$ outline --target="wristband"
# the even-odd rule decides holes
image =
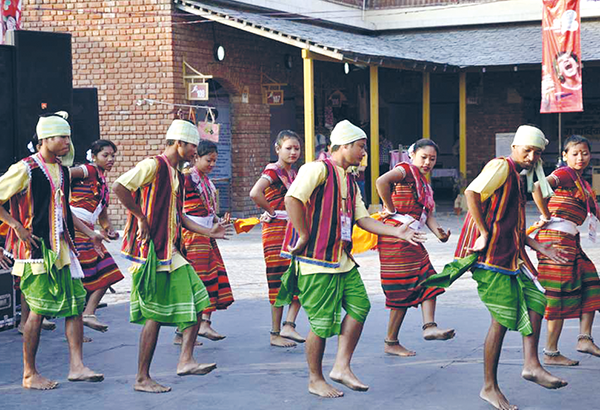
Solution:
[[[276,219],[276,214],[271,215],[270,213],[266,212],[267,216],[268,216],[272,219]]]
[[[552,218],[550,217],[551,218],[546,218],[542,215],[540,215],[540,221],[547,223],[551,222]]]

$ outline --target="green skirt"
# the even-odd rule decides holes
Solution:
[[[176,326],[182,331],[198,322],[198,315],[210,305],[208,292],[196,273],[190,265],[183,266],[172,272],[156,272],[157,261],[153,246],[151,242],[148,259],[132,274],[132,286],[130,308],[130,322],[143,325],[147,319],[153,320],[164,325]]]
[[[71,277],[70,266],[68,265],[59,270],[55,265],[56,254],[50,250],[49,251],[42,242],[42,251],[44,258],[47,273],[34,275],[31,268],[31,264],[26,263],[20,285],[21,290],[24,295],[30,310],[39,315],[54,317],[67,317],[78,316],[82,314],[86,298],[86,292],[80,279],[74,279]]]
[[[350,272],[332,274],[326,273],[320,273],[308,275],[299,274],[296,260],[292,262],[282,278],[282,285],[275,306],[282,306],[290,303],[294,295],[298,295],[300,303],[307,314],[313,333],[322,338],[327,338],[341,333],[342,308],[353,318],[359,322],[364,323],[371,307],[365,287],[357,268],[355,266]]]

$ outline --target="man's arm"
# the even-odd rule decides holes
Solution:
[[[194,232],[217,239],[226,239],[227,234],[228,230],[224,224],[220,223],[215,223],[211,229],[202,226],[192,221],[187,215],[183,214],[182,217],[182,225],[187,229]]]
[[[297,254],[303,251],[307,244],[309,239],[309,234],[308,227],[305,220],[305,208],[303,203],[297,198],[291,196],[287,196],[284,198],[286,210],[288,214],[289,221],[299,235],[296,245],[289,251],[293,254]]]
[[[357,220],[357,223],[359,227],[367,231],[378,235],[391,236],[404,240],[414,245],[425,242],[426,238],[425,233],[413,230],[409,227],[410,223],[408,222],[396,227],[389,225],[387,225],[382,222],[370,217],[364,217]]]
[[[480,234],[472,248],[468,249],[469,252],[476,252],[483,251],[487,246],[489,233],[483,217],[481,194],[466,189],[465,196],[467,200],[468,209],[477,227]]]
[[[149,225],[146,217],[143,213],[139,204],[134,199],[128,189],[117,181],[113,183],[112,190],[126,209],[138,219],[138,239],[144,242],[150,240]]]

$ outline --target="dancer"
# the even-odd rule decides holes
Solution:
[[[405,317],[408,307],[422,306],[423,324],[422,328],[424,340],[447,340],[454,337],[454,329],[443,330],[438,328],[435,319],[436,297],[445,290],[435,287],[422,287],[417,285],[435,272],[426,249],[421,243],[414,245],[402,240],[389,236],[380,236],[378,243],[382,287],[386,296],[386,307],[391,310],[384,350],[388,354],[402,356],[415,356],[415,352],[406,348],[399,343],[399,330]],[[445,231],[438,223],[433,213],[435,205],[432,190],[426,178],[435,165],[439,151],[436,143],[428,139],[420,139],[409,150],[413,164],[402,162],[380,177],[376,181],[377,190],[385,207],[383,212],[385,225],[396,226],[409,222],[412,230],[422,230],[426,224],[441,242],[447,242],[451,231]]]
[[[534,225],[539,231],[536,236],[536,240],[541,243],[552,243],[562,250],[568,261],[564,263],[558,263],[538,252],[538,268],[540,281],[546,290],[547,304],[544,317],[548,320],[548,331],[546,345],[544,352],[544,364],[551,365],[574,366],[580,363],[560,354],[558,342],[565,319],[578,318],[580,330],[576,348],[579,352],[600,356],[600,348],[595,344],[591,334],[595,312],[600,309],[600,280],[595,266],[581,248],[579,232],[577,226],[582,225],[588,216],[593,223],[597,222],[598,209],[595,194],[589,184],[582,177],[583,172],[590,162],[591,156],[591,146],[586,138],[574,134],[565,141],[562,153],[566,165],[554,171],[547,179],[556,194],[548,200],[543,198],[539,184],[536,183],[533,198],[541,213],[540,221]],[[594,234],[596,227],[591,227]]]
[[[507,329],[519,331],[523,337],[524,364],[521,377],[550,389],[560,388],[567,385],[566,381],[552,375],[541,366],[538,356],[538,346],[542,316],[546,306],[544,290],[536,279],[537,272],[525,252],[525,244],[561,264],[567,261],[562,252],[550,244],[541,244],[525,234],[525,211],[526,197],[520,177],[520,171],[527,170],[527,191],[533,191],[533,174],[537,174],[543,198],[552,195],[552,191],[545,178],[540,158],[548,142],[540,129],[528,125],[523,125],[518,128],[512,144],[510,157],[492,159],[465,191],[469,210],[458,243],[455,255],[456,261],[447,265],[442,273],[429,277],[422,285],[447,287],[468,269],[472,270],[472,278],[478,282],[478,295],[491,313],[491,323],[484,345],[484,384],[479,396],[497,409],[515,409],[501,391],[498,384],[497,373],[502,344]]]
[[[0,178],[0,205],[10,200],[10,214],[0,206],[0,219],[10,226],[6,241],[8,250],[15,258],[12,274],[21,277],[20,286],[30,309],[23,331],[23,354],[24,368],[22,385],[26,388],[46,390],[56,388],[59,383],[41,376],[36,367],[36,358],[43,316],[66,317],[65,331],[68,342],[70,357],[69,381],[103,381],[103,375],[92,371],[83,364],[82,354],[83,325],[81,316],[85,299],[85,291],[81,282],[83,275],[72,240],[75,226],[89,237],[98,252],[102,252],[100,247],[103,237],[88,228],[77,218],[72,216],[67,202],[70,192],[69,169],[61,165],[59,157],[66,155],[70,149],[71,128],[66,120],[67,112],[60,112],[40,119],[37,125],[33,145],[39,147],[39,152],[16,163]]]
[[[300,302],[308,316],[311,328],[306,341],[306,353],[309,370],[308,392],[323,397],[334,398],[343,396],[343,392],[328,384],[322,374],[322,362],[327,338],[339,334],[338,347],[335,363],[329,375],[331,379],[356,391],[365,391],[369,388],[354,375],[350,363],[370,307],[370,302],[356,264],[350,255],[352,226],[355,222],[364,230],[377,234],[395,236],[415,244],[424,241],[424,235],[409,228],[407,222],[400,227],[389,226],[370,217],[366,209],[353,176],[347,172],[349,167],[358,165],[366,152],[367,137],[363,130],[344,120],[337,124],[331,134],[332,158],[305,164],[290,187],[285,198],[286,207],[291,223],[287,229],[282,251],[282,255],[294,258],[284,276],[276,307],[291,302],[293,294],[298,294]],[[341,308],[346,309],[347,315],[341,320]]]
[[[275,150],[278,156],[278,161],[266,166],[261,176],[250,192],[250,196],[255,203],[265,211],[261,217],[262,224],[262,239],[272,317],[272,325],[270,335],[270,344],[279,347],[292,347],[297,344],[293,342],[305,343],[305,339],[296,331],[296,319],[301,306],[296,296],[289,306],[285,321],[282,328],[283,307],[274,306],[281,284],[281,278],[289,266],[290,260],[280,255],[288,219],[285,209],[284,198],[296,175],[296,171],[292,169],[292,165],[298,160],[301,148],[299,136],[293,131],[284,130],[279,133],[275,143]]]
[[[169,392],[171,388],[159,384],[151,378],[149,371],[161,325],[176,326],[183,332],[182,348],[177,368],[177,375],[204,375],[217,368],[215,363],[198,364],[192,355],[203,310],[210,306],[209,296],[202,282],[179,250],[179,234],[181,227],[216,238],[224,238],[226,229],[218,223],[210,229],[198,225],[182,212],[184,179],[177,167],[185,161],[191,161],[195,157],[199,138],[198,130],[192,123],[184,120],[174,120],[166,133],[167,145],[163,154],[145,159],[117,179],[113,185],[113,191],[129,212],[125,230],[122,251],[133,262],[130,322],[144,325],[140,338],[138,370],[134,389],[138,391],[157,393]]]
[[[222,340],[226,337],[218,333],[212,328],[211,315],[216,310],[224,310],[234,302],[230,284],[225,266],[215,239],[210,237],[184,228],[182,235],[182,252],[202,281],[209,294],[210,304],[202,313],[202,318],[198,335],[214,341]],[[216,188],[207,176],[216,165],[218,155],[216,143],[202,139],[198,145],[194,165],[184,176],[184,197],[183,212],[190,220],[208,229],[221,222],[217,215],[217,205]],[[181,333],[176,333],[174,344],[181,344]],[[222,223],[229,224],[231,220],[227,212]]]
[[[107,237],[111,239],[118,239],[119,235],[112,227],[108,215],[107,208],[109,204],[109,190],[105,178],[105,173],[110,171],[114,165],[117,148],[114,143],[108,140],[97,140],[92,144],[88,154],[88,159],[92,162],[78,167],[71,168],[72,190],[70,204],[72,213],[83,221],[90,230],[94,230],[94,226],[98,221]],[[108,331],[108,326],[100,322],[95,314],[98,305],[108,288],[124,278],[113,258],[104,247],[102,248],[103,256],[99,255],[94,249],[87,236],[76,228],[75,233],[75,245],[79,254],[79,258],[85,277],[81,280],[89,296],[83,314],[83,325],[97,331],[104,332]]]

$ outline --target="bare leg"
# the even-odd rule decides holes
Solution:
[[[290,304],[284,325],[281,331],[281,336],[295,341],[299,343],[305,343],[305,338],[300,335],[295,329],[295,323],[300,309],[300,305],[299,301],[295,300]]]
[[[108,330],[108,326],[98,321],[95,315],[95,312],[100,301],[104,295],[108,288],[102,288],[92,292],[87,302],[87,304],[83,313],[83,324],[88,327],[101,332],[105,332]]]
[[[579,364],[579,362],[568,358],[560,354],[558,347],[558,342],[563,326],[564,320],[560,319],[558,320],[547,320],[547,326],[548,330],[546,346],[544,350],[544,355],[543,359],[545,365],[570,366],[575,366]]]
[[[156,345],[161,324],[152,320],[147,320],[142,330],[140,337],[138,368],[134,390],[152,393],[160,393],[169,392],[171,388],[159,384],[151,378],[149,371]]]
[[[528,310],[529,316],[533,329],[533,334],[523,337],[524,357],[524,366],[522,372],[522,377],[528,380],[550,389],[562,388],[568,384],[566,381],[554,376],[545,370],[540,364],[538,354],[538,344],[539,340],[542,317],[541,315],[531,310]]]
[[[333,398],[342,397],[343,393],[327,383],[323,376],[322,365],[323,356],[326,344],[326,339],[321,338],[315,334],[311,329],[307,337],[305,350],[309,371],[309,382],[308,389],[310,393],[327,398]]]
[[[353,373],[350,364],[353,354],[361,334],[364,325],[346,313],[346,315],[341,326],[341,332],[338,339],[338,347],[335,364],[329,375],[331,379],[345,385],[353,390],[360,391],[367,391],[369,387],[361,382]]]
[[[82,359],[83,327],[82,317],[80,314],[79,316],[66,317],[65,328],[65,335],[66,335],[69,347],[70,361],[70,368],[68,378],[69,381],[81,381],[98,382],[104,379],[103,375],[95,372],[85,366]]]
[[[207,374],[216,368],[216,363],[202,364],[197,363],[193,355],[194,348],[202,315],[198,314],[198,321],[194,325],[187,328],[183,331],[183,339],[179,362],[177,366],[177,373],[179,376],[192,375],[202,375]]]
[[[272,346],[281,347],[287,348],[296,346],[296,343],[290,340],[284,338],[280,335],[281,331],[281,322],[283,314],[283,307],[276,307],[273,305],[271,306],[272,320],[272,329],[270,333],[270,343]]]
[[[592,328],[595,312],[588,312],[582,314],[580,320],[580,336],[578,339],[577,347],[577,351],[590,354],[595,356],[600,357],[600,348],[596,345],[591,337]],[[589,336],[589,338],[585,337],[581,337],[584,335]]]
[[[497,378],[497,372],[502,345],[507,329],[499,323],[492,317],[491,324],[486,337],[484,347],[484,385],[480,393],[480,397],[497,409],[504,410],[516,410],[517,406],[511,405],[500,390]]]
[[[206,312],[206,311],[202,313],[202,320],[200,324],[199,329],[197,334],[202,337],[208,338],[209,340],[216,341],[224,339],[226,337],[216,332],[211,326],[212,323],[210,319],[211,319],[212,312]]]
[[[23,357],[24,365],[23,380],[22,384],[24,388],[45,390],[57,388],[58,384],[56,381],[50,380],[40,375],[36,368],[36,356],[39,343],[42,321],[43,317],[33,312],[29,312],[28,317],[23,328]]]
[[[27,302],[23,293],[22,292],[20,297],[21,301],[21,318],[20,323],[18,327],[18,332],[22,334],[24,333],[24,328],[28,318],[30,310]],[[42,320],[41,328],[44,330],[56,330],[56,324],[49,320],[44,317]]]
[[[423,335],[426,340],[445,340],[452,339],[455,335],[454,329],[439,329],[435,323],[435,316],[436,300],[435,298],[429,299],[423,302],[421,306],[424,326],[423,329]]]
[[[386,338],[385,343],[384,352],[388,354],[406,357],[407,356],[415,356],[416,352],[407,349],[399,343],[399,331],[405,317],[408,308],[401,308],[399,309],[391,309],[390,312]]]

